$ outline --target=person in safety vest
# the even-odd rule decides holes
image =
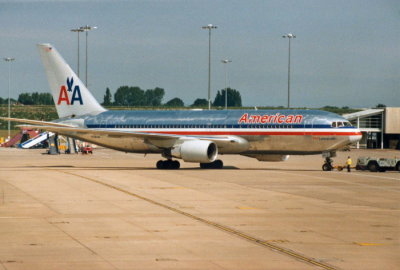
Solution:
[[[346,162],[347,170],[349,172],[351,172],[351,169],[352,161],[349,155],[348,158]]]

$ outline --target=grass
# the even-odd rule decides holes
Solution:
[[[17,105],[13,105],[11,108],[11,117],[16,118],[34,119],[37,120],[50,121],[58,118],[55,107],[51,105],[31,106]],[[7,117],[8,115],[8,109],[7,105],[0,105],[0,116]],[[0,129],[4,130],[8,128],[7,121],[0,120]],[[19,129],[15,126],[21,123],[19,123],[11,122],[11,130]]]
[[[6,138],[8,135],[8,130],[6,129],[2,129],[4,130],[0,130],[0,137]],[[19,128],[18,130],[10,130],[11,138],[16,135],[16,134],[20,132]]]

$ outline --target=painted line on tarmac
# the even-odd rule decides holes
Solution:
[[[336,182],[343,183],[351,185],[355,185],[365,187],[376,189],[384,190],[386,191],[398,193],[400,192],[400,190],[395,190],[391,188],[387,187],[375,186],[365,183],[357,183],[353,182],[350,180],[344,180],[328,177],[324,176],[310,175],[304,174],[300,174],[303,176],[305,176],[318,179],[322,179],[331,181]],[[297,176],[299,176],[300,175],[295,173],[285,172],[279,171],[280,173],[285,174]],[[341,174],[340,172],[336,172],[330,171],[332,172],[324,172],[328,174],[330,173]],[[351,175],[354,173],[347,173],[345,174]],[[364,176],[365,178],[365,175],[362,175],[358,174],[358,176]]]
[[[381,246],[386,244],[378,243],[366,243],[358,242],[354,242],[352,243],[360,246]]]
[[[338,268],[318,261],[317,259],[311,258],[300,254],[300,253],[272,244],[267,241],[256,238],[252,236],[218,223],[199,217],[189,213],[167,205],[142,196],[137,194],[113,185],[104,182],[93,178],[89,177],[66,171],[56,170],[60,172],[87,180],[121,192],[131,196],[142,200],[150,203],[157,206],[170,210],[174,212],[198,221],[202,223],[206,224],[225,232],[235,235],[241,238],[271,249],[292,257],[300,261],[316,266],[320,267],[326,270],[338,270]]]
[[[347,174],[352,175],[353,175],[365,177],[371,177],[385,179],[400,181],[400,172],[399,174],[399,178],[395,178],[383,176],[378,175],[364,174],[354,173],[352,172]],[[335,172],[334,173],[338,174],[340,173],[344,173],[342,172]]]

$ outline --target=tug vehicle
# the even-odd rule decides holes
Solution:
[[[365,157],[359,157],[357,161],[356,170],[368,170],[371,172],[384,172],[388,170],[393,170],[400,171],[400,158],[387,158]]]

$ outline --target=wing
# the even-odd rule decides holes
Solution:
[[[19,127],[35,129],[40,129],[48,131],[93,143],[98,144],[100,143],[97,139],[98,136],[114,138],[131,138],[142,139],[143,141],[156,147],[162,149],[174,147],[178,143],[187,140],[205,140],[212,141],[217,144],[219,148],[243,149],[241,147],[247,147],[247,141],[240,137],[228,135],[212,136],[198,136],[154,133],[148,132],[140,132],[105,129],[95,129],[79,127],[74,126],[73,122],[69,124],[63,123],[50,122],[26,119],[0,117],[0,119],[31,124],[32,125],[19,125]]]
[[[85,138],[88,142],[97,143],[96,140],[90,140],[91,137],[96,138],[96,136],[107,136],[113,138],[123,138],[129,137],[138,139],[142,139],[147,143],[151,144],[159,148],[172,148],[178,141],[193,140],[207,140],[215,142],[219,147],[223,147],[228,144],[237,143],[237,139],[232,136],[186,136],[171,134],[164,134],[144,132],[138,132],[103,129],[97,129],[83,128],[59,126],[24,125],[20,125],[20,127],[37,129],[41,129],[74,138],[81,139]]]
[[[85,134],[90,135],[107,135],[115,137],[133,137],[138,138],[159,139],[165,139],[180,138],[181,136],[172,135],[166,134],[148,133],[142,132],[135,132],[115,130],[103,129],[80,128],[78,127],[65,126],[29,125],[19,125],[20,127],[38,129],[42,129],[47,131],[51,131],[58,134],[70,136],[71,135]]]

